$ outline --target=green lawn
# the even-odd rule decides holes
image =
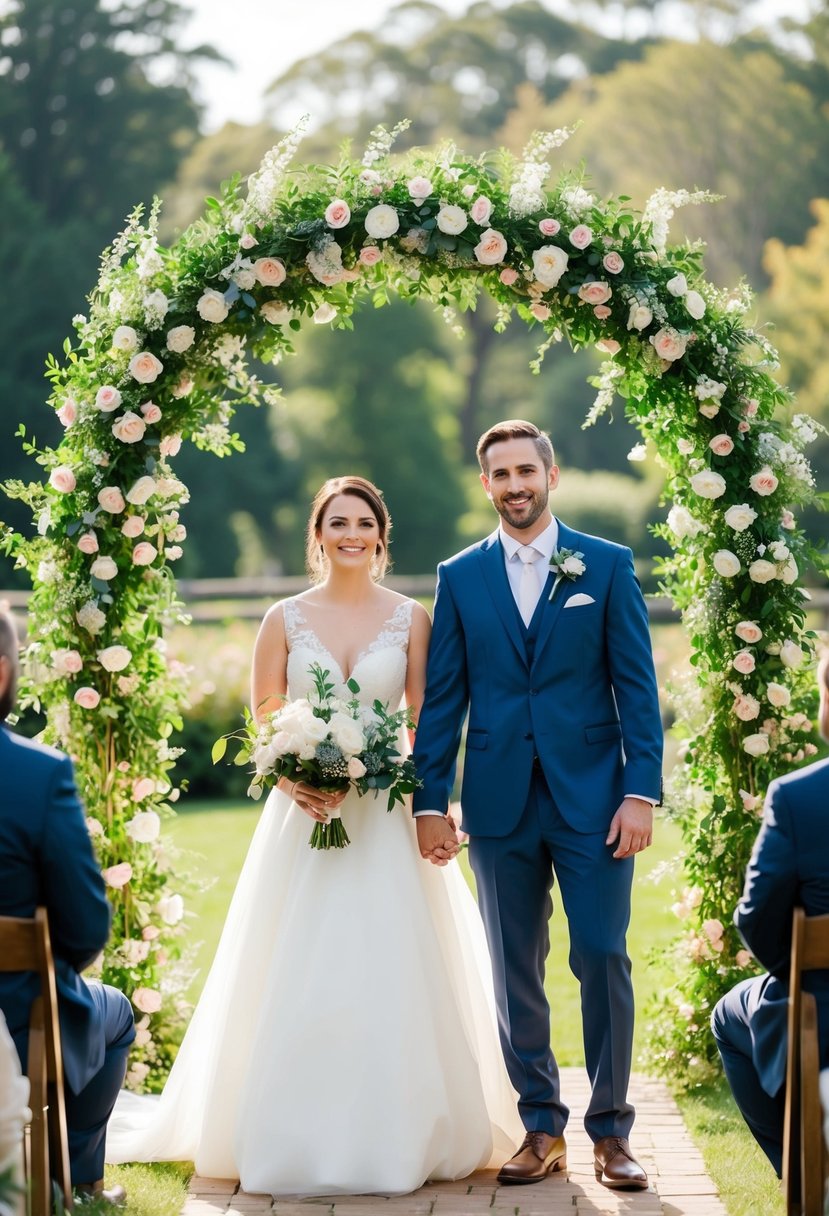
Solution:
[[[170,829],[176,844],[185,851],[185,868],[193,873],[200,889],[188,898],[191,938],[199,944],[196,955],[198,970],[188,994],[194,1001],[200,992],[217,944],[224,918],[260,809],[252,804],[184,802]],[[686,1120],[721,1191],[730,1216],[777,1216],[785,1211],[776,1179],[742,1122],[724,1083],[678,1098]],[[652,950],[671,941],[678,927],[669,910],[675,885],[681,881],[669,865],[681,846],[678,829],[668,822],[658,823],[654,845],[637,862],[632,921],[628,938],[638,1010],[643,1011],[651,995],[671,980],[647,961]],[[553,1013],[553,1043],[559,1062],[568,1065],[583,1063],[578,988],[567,966],[568,945],[566,924],[559,901],[555,898],[546,984]],[[177,1166],[128,1166],[106,1171],[108,1181],[122,1181],[131,1194],[126,1216],[173,1216],[181,1209],[185,1172]],[[637,1022],[636,1055],[642,1052],[645,1020],[641,1015]],[[464,855],[460,861],[471,886],[475,889]]]

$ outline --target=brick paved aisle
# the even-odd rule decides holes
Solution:
[[[613,1192],[597,1183],[593,1174],[591,1146],[580,1120],[588,1095],[586,1076],[581,1069],[562,1069],[562,1092],[572,1112],[568,1132],[568,1176],[556,1175],[534,1186],[498,1187],[494,1171],[481,1171],[460,1182],[429,1184],[414,1194],[402,1197],[360,1196],[300,1200],[274,1200],[269,1196],[246,1194],[235,1183],[194,1176],[182,1216],[264,1216],[267,1212],[279,1216],[565,1216],[617,1216],[726,1216],[724,1208],[685,1127],[678,1109],[663,1083],[635,1074],[629,1094],[638,1111],[632,1145],[649,1175],[652,1188],[645,1192]]]

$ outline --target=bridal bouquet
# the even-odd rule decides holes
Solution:
[[[315,663],[309,669],[314,681],[314,691],[309,697],[295,699],[267,716],[260,725],[246,709],[244,730],[219,738],[213,749],[213,763],[221,759],[231,738],[241,742],[235,763],[241,765],[252,762],[255,771],[248,792],[254,799],[284,776],[293,781],[304,780],[322,790],[335,791],[353,786],[361,795],[370,790],[388,790],[388,812],[419,786],[412,758],[402,758],[398,746],[401,729],[413,726],[408,708],[389,712],[379,700],[369,707],[358,702],[359,685],[352,679],[345,685],[353,695],[348,701],[336,696],[327,670]],[[309,843],[316,849],[342,848],[351,843],[337,807],[326,823],[316,822]]]

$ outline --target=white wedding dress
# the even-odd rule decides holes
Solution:
[[[421,859],[409,807],[386,810],[386,797],[349,793],[340,810],[352,844],[341,850],[317,851],[308,847],[313,822],[283,794],[273,791],[267,800],[239,879],[211,971],[165,1088],[158,1099],[122,1093],[107,1133],[107,1161],[193,1160],[199,1175],[240,1179],[245,1191],[286,1195],[411,1192],[430,1179],[454,1179],[510,1156],[523,1135],[498,1042],[489,959],[479,913],[456,863],[440,869]],[[398,707],[404,691],[412,601],[403,601],[353,668],[362,702]],[[309,666],[320,662],[345,696],[343,674],[302,616],[301,600],[285,600],[289,696],[303,696],[312,688]]]

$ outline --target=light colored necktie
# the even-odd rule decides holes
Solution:
[[[540,555],[533,546],[520,546],[517,551],[517,555],[522,564],[519,586],[518,605],[520,614],[526,626],[529,627],[539,599],[539,581],[534,564]]]

